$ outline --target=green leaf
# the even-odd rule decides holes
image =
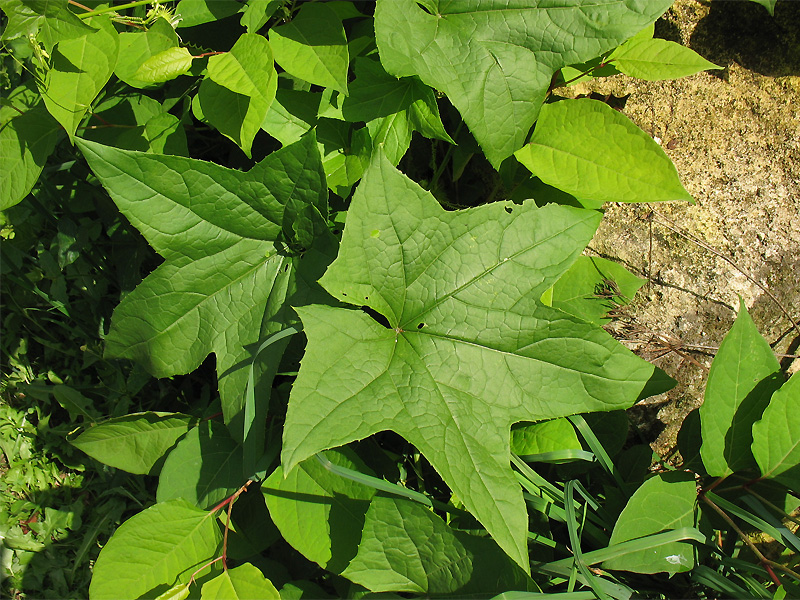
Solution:
[[[656,38],[641,40],[629,45],[625,44],[612,54],[613,65],[621,72],[637,78],[652,81],[674,79],[691,75],[704,70],[724,68],[708,61],[691,49],[674,42]]]
[[[192,418],[178,413],[143,412],[110,419],[87,429],[70,443],[101,463],[132,473],[156,475],[160,469],[166,454],[185,433],[190,429]]]
[[[514,425],[511,430],[511,451],[515,454],[524,456],[564,450],[583,449],[572,424],[565,417],[536,423],[519,423]]]
[[[276,62],[290,74],[314,84],[347,93],[347,75],[349,60],[347,41],[342,21],[334,9],[323,3],[307,3],[302,5],[298,13],[290,23],[272,28],[269,34],[269,39],[273,49]]]
[[[297,143],[273,153],[246,173],[191,159],[118,150],[85,141],[77,142],[88,162],[123,213],[166,260],[132,292],[128,294],[114,312],[111,330],[106,339],[106,354],[138,360],[155,376],[163,377],[193,371],[211,351],[217,355],[217,370],[226,424],[243,418],[245,384],[268,301],[279,291],[272,289],[277,279],[291,275],[293,260],[275,246],[283,228],[290,230],[305,226],[290,221],[309,218],[307,211],[298,210],[296,205],[308,205],[325,217],[327,213],[327,192],[315,140],[312,134]],[[236,439],[242,441],[241,421],[231,430]],[[287,205],[295,205],[286,220]],[[319,260],[319,251],[311,254]]]
[[[164,111],[164,107],[157,101],[143,94],[127,94],[123,96],[113,96],[98,104],[93,111],[93,117],[99,122],[113,123],[122,127],[102,127],[87,130],[84,134],[84,138],[121,149],[180,155],[186,156],[188,152],[185,132],[181,122],[178,118]]]
[[[779,364],[772,350],[760,334],[748,313],[744,301],[740,299],[740,311],[734,324],[724,339],[712,363],[707,380],[704,401],[699,410],[702,436],[701,457],[709,475],[717,477],[724,476],[741,469],[755,469],[757,465],[751,451],[753,424],[760,419],[772,395],[780,386]]]
[[[752,451],[763,477],[778,481],[796,492],[800,492],[800,409],[800,378],[795,374],[774,393],[760,420],[753,424],[753,438]]]
[[[185,600],[190,594],[189,584],[177,584],[157,597],[156,600]]]
[[[187,433],[170,452],[161,470],[156,498],[159,503],[177,498],[181,498],[203,509],[209,509],[235,492],[245,481],[242,474],[242,447],[233,439],[225,426],[214,421],[203,421]]]
[[[328,571],[340,574],[356,552],[370,500],[375,495],[375,489],[330,472],[314,456],[286,474],[282,467],[278,467],[261,486],[273,521],[280,531],[284,539],[308,559],[317,563]],[[334,464],[366,473],[371,473],[353,451],[347,448],[327,451],[324,455]]]
[[[154,505],[131,518],[121,525],[103,548],[94,566],[89,595],[92,600],[134,600],[144,597],[155,597],[179,584],[188,583],[193,572],[216,556],[222,540],[222,535],[216,523],[215,515],[192,506],[181,499]]]
[[[187,61],[189,66],[182,70],[186,63],[186,56],[189,51],[184,52],[177,48],[179,44],[179,39],[173,28],[166,19],[158,18],[152,26],[145,32],[122,32],[119,37],[120,44],[119,57],[114,72],[117,77],[125,83],[136,88],[142,88],[153,87],[159,83],[175,77],[186,72],[191,65],[191,60]],[[143,72],[144,78],[138,78],[137,74],[143,64],[162,52],[171,50],[174,55],[174,62],[167,62],[167,66],[161,65],[158,69],[150,62],[150,67]],[[171,72],[175,72],[174,76],[170,76]]]
[[[3,2],[3,8],[9,17],[8,29],[13,31],[3,34],[3,40],[13,39],[20,30],[25,30],[25,34],[34,34],[38,42],[42,43],[48,52],[60,41],[77,38],[97,30],[88,25],[70,11],[66,0],[21,0],[21,2]],[[31,16],[28,11],[35,13],[36,17]],[[38,27],[38,35],[35,35]]]
[[[4,210],[20,202],[31,190],[37,181],[48,158],[52,152],[58,139],[60,128],[41,104],[0,125],[0,170],[3,174],[4,183],[0,188],[0,210]]]
[[[632,496],[616,522],[609,543],[609,550],[616,544],[671,529],[695,526],[696,498],[696,486],[693,474],[684,472],[661,473],[646,481]],[[694,547],[689,542],[673,542],[667,544],[604,561],[602,565],[604,569],[622,570],[640,573],[652,573],[665,572],[671,574],[692,570],[694,563]]]
[[[181,20],[177,27],[185,28],[212,22],[234,15],[241,10],[242,4],[234,0],[181,0],[175,8],[175,13],[181,15]]]
[[[245,33],[239,38],[229,53],[210,57],[207,76],[201,84],[198,96],[202,111],[206,119],[224,135],[234,141],[250,157],[253,140],[261,125],[274,98],[277,87],[277,74],[274,68],[270,43],[261,35]]]
[[[201,591],[201,600],[248,600],[252,599],[267,600],[280,600],[281,596],[273,585],[261,572],[257,567],[249,563],[245,563],[235,568],[227,570],[221,574],[203,584]]]
[[[0,36],[0,40],[7,41],[13,40],[22,37],[27,38],[32,35],[35,36],[38,32],[43,16],[37,13],[19,0],[0,0],[0,7],[7,17],[7,21],[2,33]]]
[[[426,136],[454,143],[443,127],[433,91],[415,78],[396,78],[386,73],[378,61],[362,58],[355,62],[356,80],[351,84],[349,96],[342,101],[342,117],[351,122],[366,121],[374,149],[380,145],[392,164],[396,166],[409,147],[413,131],[418,130]]]
[[[240,21],[241,25],[246,28],[248,33],[257,33],[267,22],[273,15],[278,8],[284,3],[283,0],[248,0]]]
[[[153,54],[141,63],[133,75],[133,79],[146,84],[162,83],[187,73],[191,67],[194,58],[187,48],[175,46]]]
[[[645,202],[671,200],[693,201],[680,182],[676,169],[661,147],[626,117],[600,101],[587,99],[561,101],[543,106],[530,143],[515,153],[517,159],[544,182],[577,197],[601,201],[626,202]]]
[[[774,16],[774,10],[778,0],[752,0],[750,1],[755,2],[761,5],[769,12],[770,16]]]
[[[366,516],[362,538],[356,555],[343,573],[345,577],[375,592],[406,592],[433,595],[457,593],[460,597],[472,594],[491,594],[500,589],[537,590],[536,586],[525,573],[502,552],[492,540],[472,536],[466,533],[452,530],[441,518],[420,504],[399,498],[387,498],[376,496],[372,501]]]
[[[554,73],[566,65],[584,62],[612,49],[658,18],[671,4],[671,0],[653,0],[646,2],[616,0],[600,3],[580,3],[564,0],[510,4],[505,0],[489,0],[482,2],[445,2],[441,0],[392,0],[378,3],[375,12],[375,30],[381,61],[388,72],[398,77],[417,75],[427,84],[445,93],[459,111],[494,167],[521,147],[538,114]]]
[[[609,312],[622,305],[630,303],[640,287],[644,284],[645,280],[634,275],[618,263],[598,257],[580,256],[576,262],[554,285],[552,289],[551,306],[559,309],[598,325],[603,325],[610,322]]]
[[[321,93],[279,88],[261,126],[263,130],[276,139],[284,146],[295,142],[305,135],[316,123],[321,99]]]
[[[572,264],[597,227],[600,217],[596,212],[552,205],[539,209],[532,201],[521,206],[498,203],[456,212],[445,212],[435,199],[380,158],[373,163],[358,188],[349,211],[339,255],[319,283],[340,301],[370,308],[387,320],[388,326],[362,311],[314,306],[298,309],[309,341],[288,405],[282,462],[286,472],[313,454],[385,430],[395,431],[417,447],[506,552],[521,565],[527,565],[525,534],[527,518],[520,490],[510,467],[509,430],[512,422],[549,419],[581,411],[606,410],[631,406],[654,370],[599,329],[538,303],[536,299]]]
[[[90,19],[91,25],[98,27],[97,31],[75,39],[70,39],[59,42],[53,50],[50,67],[46,72],[40,89],[45,105],[50,113],[64,128],[71,139],[92,102],[112,75],[117,59],[119,42],[116,30],[108,17],[101,15]]]

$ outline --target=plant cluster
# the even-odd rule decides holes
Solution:
[[[560,98],[557,90],[581,79],[622,73],[654,81],[719,68],[683,46],[653,37],[655,23],[672,1],[380,0],[376,2],[253,0],[134,1],[122,4],[67,0],[0,0],[5,15],[0,146],[5,181],[0,196],[4,217],[3,277],[18,284],[5,298],[3,354],[9,428],[0,430],[9,469],[3,482],[14,501],[3,505],[4,568],[14,590],[45,589],[26,563],[90,521],[64,582],[49,583],[53,596],[86,584],[85,561],[92,560],[89,598],[288,598],[433,596],[579,599],[683,596],[777,598],[800,594],[795,562],[800,540],[784,522],[800,494],[800,379],[787,379],[743,307],[712,364],[703,407],[683,424],[680,467],[664,464],[645,444],[628,442],[626,407],[672,387],[673,380],[604,332],[610,311],[631,300],[643,281],[614,262],[582,255],[602,219],[604,202],[692,201],[663,149],[619,112],[598,100]],[[62,507],[34,493],[71,476]],[[766,552],[752,531],[769,536],[782,551]]]

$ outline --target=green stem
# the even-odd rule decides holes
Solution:
[[[90,12],[79,14],[79,18],[84,19],[94,16],[111,12],[115,12],[144,5],[150,4],[152,0],[139,0],[125,4],[116,6],[111,6],[90,11]]]
[[[444,171],[450,160],[453,152],[456,146],[451,144],[441,162],[438,166],[432,178],[428,190],[434,190],[437,184],[439,179]],[[453,137],[455,139],[459,134],[464,122],[460,121]]]

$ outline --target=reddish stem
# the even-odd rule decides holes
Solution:
[[[84,5],[79,3],[74,0],[68,0],[68,3],[80,8],[85,11],[90,12],[91,12],[92,9]]]
[[[202,58],[208,56],[223,54],[227,53],[223,51],[214,51],[212,52],[208,52],[200,54],[201,55],[192,56],[193,59]]]

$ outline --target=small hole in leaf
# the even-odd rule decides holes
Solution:
[[[417,325],[417,329],[422,329],[425,325],[425,323],[420,323]]]
[[[505,209],[506,212],[510,214],[513,212],[513,208],[509,206],[506,206]]]
[[[364,298],[365,302],[367,300],[369,300],[369,298],[370,297],[366,296]]]
[[[342,292],[342,296],[346,296],[348,295],[344,292]]]

